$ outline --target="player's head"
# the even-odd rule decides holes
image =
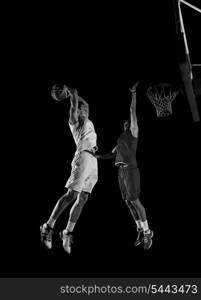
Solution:
[[[78,110],[78,117],[83,121],[87,119],[88,119],[89,115],[89,106],[84,104],[80,102],[79,101]]]
[[[128,120],[124,122],[124,131],[128,131],[130,128],[130,121]]]

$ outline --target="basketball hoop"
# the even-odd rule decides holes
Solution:
[[[168,116],[172,114],[172,103],[174,99],[175,99],[179,92],[175,87],[176,86],[166,83],[161,83],[159,84],[158,84],[151,86],[147,89],[147,93],[146,93],[151,102],[154,106],[158,117],[164,117]]]

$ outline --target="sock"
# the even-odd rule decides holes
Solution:
[[[137,229],[142,229],[141,222],[140,220],[136,220],[135,222],[137,226]]]
[[[56,220],[50,217],[50,218],[47,222],[48,225],[52,228],[54,228]]]
[[[141,220],[141,225],[143,229],[144,233],[150,233],[150,232],[147,220],[143,222]]]
[[[66,233],[71,232],[72,232],[74,228],[76,223],[72,222],[69,221],[66,228]]]

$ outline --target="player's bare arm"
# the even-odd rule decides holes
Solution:
[[[130,128],[131,132],[134,137],[138,137],[138,125],[136,111],[136,90],[139,82],[136,82],[130,90],[132,94],[132,99],[130,107]]]
[[[72,124],[76,124],[74,123],[78,122],[78,101],[79,97],[77,91],[78,90],[73,90],[75,91],[72,91],[70,98],[71,105],[70,109],[70,113],[69,122]]]
[[[106,154],[100,155],[98,155],[97,153],[96,158],[101,159],[110,159],[115,158],[116,154],[116,146],[112,151]]]
[[[82,97],[78,96],[78,101],[82,104],[86,106],[88,106],[88,104]]]

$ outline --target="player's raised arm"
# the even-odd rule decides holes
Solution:
[[[78,95],[77,90],[75,90],[71,92],[70,99],[71,105],[70,110],[69,114],[70,113],[69,121],[71,124],[75,124],[78,120],[78,100],[79,96]]]
[[[78,96],[78,100],[80,103],[81,104],[82,104],[88,107],[89,105],[88,104],[82,97]]]
[[[130,107],[130,128],[131,132],[134,137],[138,137],[138,125],[136,111],[136,90],[138,83],[137,81],[130,90],[132,93],[132,99]]]

